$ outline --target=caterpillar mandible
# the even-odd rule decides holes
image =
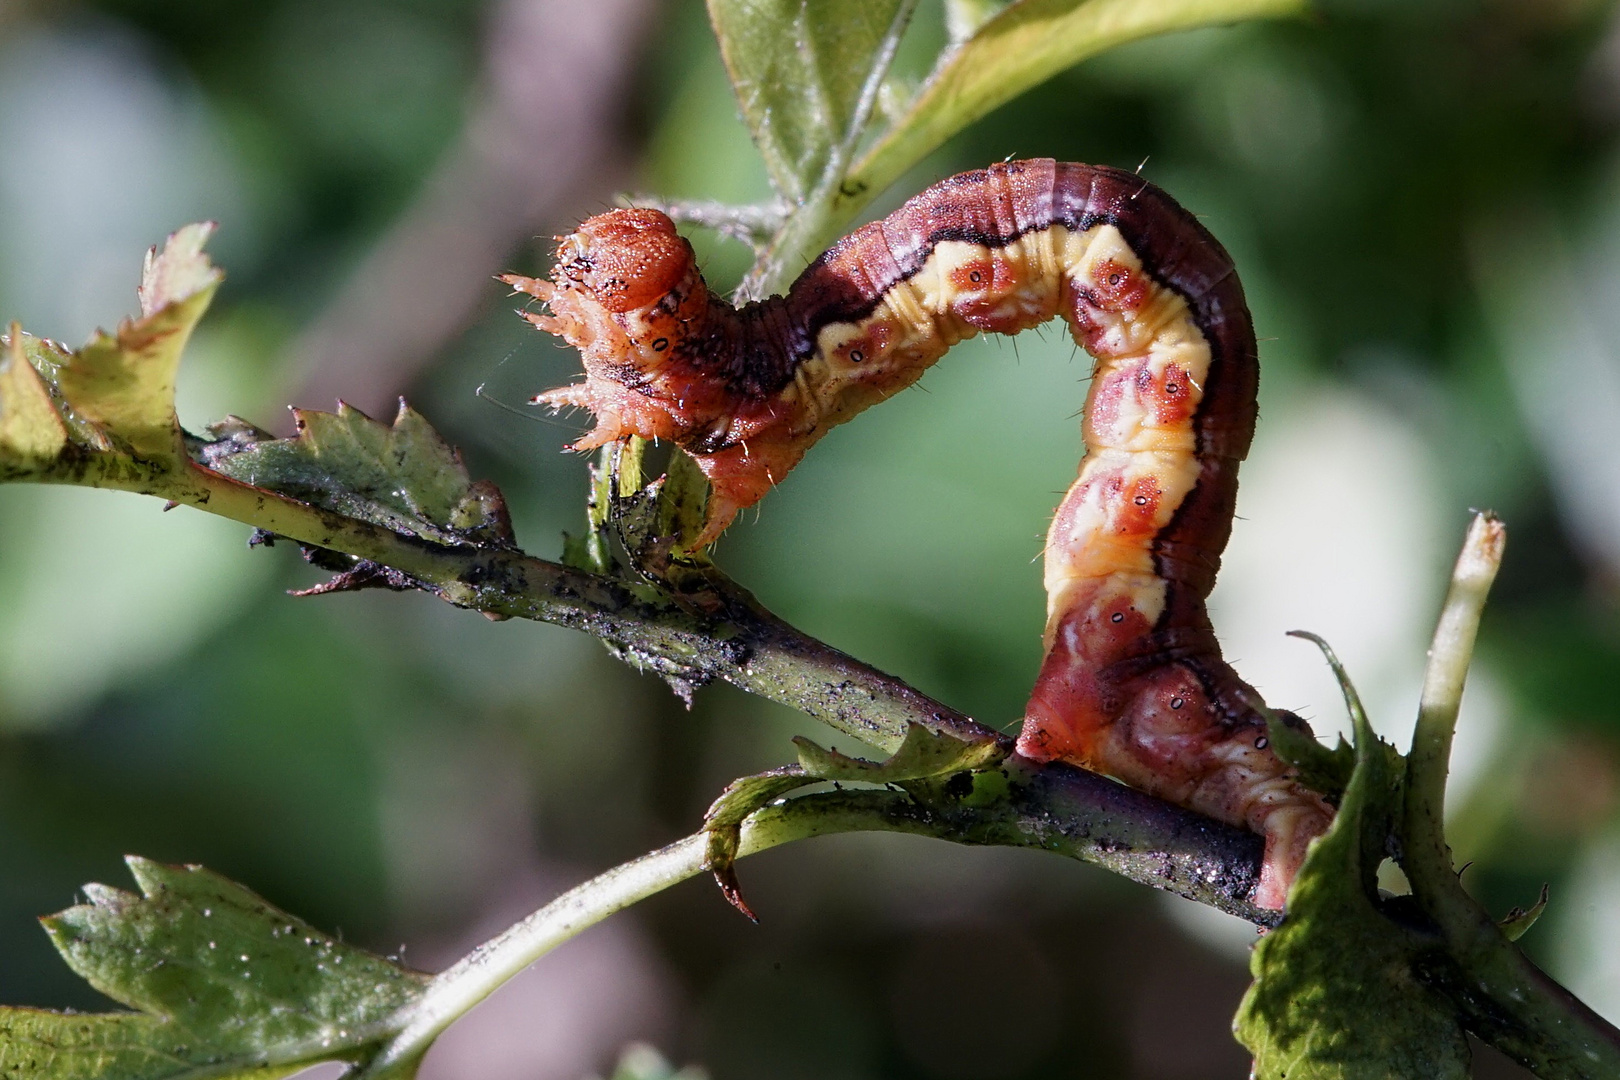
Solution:
[[[1015,334],[1061,315],[1096,364],[1084,411],[1085,454],[1077,479],[1059,506],[1047,539],[1045,656],[1016,746],[1029,759],[1073,762],[1266,837],[1256,905],[1280,909],[1310,840],[1328,827],[1333,809],[1270,750],[1261,698],[1222,658],[1204,606],[1230,533],[1238,471],[1255,429],[1258,358],[1253,326],[1231,258],[1199,222],[1160,190],[1131,172],[1043,159],[1008,162],[948,178],[831,246],[782,295],[736,308],[707,289],[688,244],[656,209],[622,209],[595,216],[560,241],[550,281],[508,275],[502,280],[549,305],[550,314],[526,313],[528,321],[581,349],[587,380],[534,398],[535,403],[589,408],[597,426],[574,445],[580,451],[634,435],[672,440],[692,455],[714,488],[700,545],[714,541],[740,510],[759,501],[828,430],[912,383],[956,342],[984,331]]]

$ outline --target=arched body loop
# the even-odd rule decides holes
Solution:
[[[1231,528],[1239,467],[1255,426],[1258,359],[1252,322],[1230,257],[1200,223],[1163,192],[1134,174],[1104,167],[1029,159],[952,176],[834,244],[784,294],[738,308],[707,290],[688,244],[663,213],[646,209],[615,210],[590,219],[560,242],[551,279],[503,278],[551,308],[525,318],[581,349],[586,382],[540,395],[536,403],[589,408],[597,426],[574,446],[582,450],[631,436],[672,440],[692,455],[713,486],[703,545],[779,482],[825,432],[909,385],[958,341],[982,332],[1014,334],[1061,316],[1096,363],[1084,414],[1085,458],[1048,531],[1045,560],[1048,607],[1044,659],[1017,748],[1030,759],[1072,761],[1177,803],[1264,834],[1267,851],[1255,903],[1279,909],[1311,839],[1330,823],[1333,810],[1269,748],[1264,703],[1222,658],[1205,607]]]

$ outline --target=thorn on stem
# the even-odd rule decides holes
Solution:
[[[289,595],[301,598],[340,592],[357,591],[369,588],[383,588],[395,591],[409,591],[420,587],[419,583],[407,575],[393,568],[367,560],[360,560],[354,567],[338,573],[328,581],[303,589],[288,591]]]
[[[727,902],[751,922],[757,925],[760,920],[742,897],[734,866],[728,865],[722,868],[715,868],[711,871],[719,888]]]

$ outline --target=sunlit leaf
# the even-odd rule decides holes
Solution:
[[[142,318],[122,321],[115,334],[99,333],[57,371],[57,384],[72,411],[105,429],[112,437],[144,456],[166,456],[177,463],[183,455],[179,425],[174,408],[175,384],[183,349],[223,276],[201,251],[214,228],[213,223],[189,224],[170,236],[161,253],[148,252],[140,288]]]
[[[874,762],[848,756],[819,746],[804,737],[795,737],[801,765],[807,775],[821,780],[883,784],[925,779],[963,771],[981,770],[996,764],[1008,755],[1008,748],[995,741],[968,742],[942,732],[935,732],[913,722],[900,747],[884,762]]]
[[[1008,6],[1011,0],[944,0],[947,33],[952,43],[959,44],[971,37],[981,27],[1002,10]]]
[[[1238,1038],[1254,1055],[1256,1080],[1386,1080],[1390,1077],[1467,1078],[1469,1050],[1453,1004],[1415,975],[1418,953],[1424,948],[1377,906],[1376,875],[1400,798],[1402,762],[1394,750],[1375,736],[1358,704],[1354,704],[1356,766],[1332,827],[1314,845],[1291,891],[1285,921],[1257,944],[1250,964],[1255,980],[1243,1000],[1234,1026]]]
[[[235,417],[208,428],[209,439],[196,445],[196,453],[208,467],[243,483],[277,492],[408,535],[445,544],[477,543],[510,544],[513,537],[501,493],[489,482],[473,482],[458,452],[445,441],[422,416],[402,402],[392,425],[384,424],[341,402],[336,414],[295,409],[298,435],[280,440]]]
[[[744,117],[763,156],[774,186],[790,203],[802,200],[825,174],[838,149],[857,138],[917,0],[708,0],[709,13]]]
[[[23,477],[43,471],[56,461],[68,439],[67,425],[52,399],[49,389],[25,352],[25,336],[14,323],[4,341],[4,353],[0,357],[0,478]],[[29,344],[39,347],[37,339],[27,338]]]
[[[882,763],[855,758],[822,747],[800,736],[794,739],[801,763],[734,780],[709,809],[704,820],[708,836],[705,861],[729,902],[752,920],[755,915],[742,900],[733,867],[739,845],[741,824],[749,815],[797,788],[825,781],[873,784],[902,784],[988,768],[1004,760],[1011,748],[995,740],[971,742],[912,723],[900,747]]]
[[[0,1008],[0,1075],[12,1080],[60,1080],[237,1077],[259,1080],[285,1076],[312,1061],[358,1057],[396,1031],[429,978],[339,941],[278,910],[248,890],[202,868],[170,866],[132,857],[128,864],[142,890],[140,895],[98,884],[84,887],[89,901],[43,921],[54,943],[72,968],[100,991],[138,1013],[84,1014]]]
[[[900,119],[850,171],[842,187],[850,199],[871,198],[962,128],[1068,67],[1115,46],[1160,33],[1253,18],[1290,15],[1304,11],[1304,0],[1019,0],[987,21],[958,49],[948,54]]]
[[[223,277],[201,250],[214,228],[212,223],[188,225],[170,236],[162,251],[149,251],[139,288],[142,316],[124,320],[113,333],[99,332],[81,349],[74,353],[11,329],[0,369],[0,479],[85,480],[87,472],[154,475],[179,469],[185,462],[184,443],[174,408],[175,382],[183,349]]]

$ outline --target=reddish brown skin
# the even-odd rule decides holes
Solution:
[[[1265,705],[1223,659],[1204,606],[1231,530],[1239,466],[1255,427],[1258,362],[1253,325],[1230,258],[1209,233],[1167,195],[1135,175],[1108,168],[1036,160],[1007,163],[949,178],[838,242],[804,271],[786,295],[734,308],[704,285],[688,244],[657,210],[621,210],[594,217],[561,242],[552,281],[505,279],[551,305],[552,314],[526,317],[582,347],[588,381],[536,400],[591,408],[599,421],[580,449],[633,435],[672,440],[692,454],[713,485],[710,525],[698,543],[712,542],[738,509],[758,501],[826,430],[911,383],[956,340],[980,331],[1015,333],[1060,314],[1100,365],[1087,410],[1088,433],[1143,415],[1190,442],[1175,477],[1196,476],[1189,491],[1135,465],[1123,472],[1085,468],[1054,524],[1054,544],[1073,503],[1099,492],[1110,509],[1107,531],[1085,539],[1102,576],[1067,579],[1048,626],[1047,655],[1029,704],[1018,750],[1031,759],[1072,761],[1265,834],[1269,845],[1257,903],[1279,908],[1311,838],[1326,829],[1332,810],[1268,749]],[[1150,363],[1117,342],[1120,329],[1171,293],[1209,350],[1202,384],[1175,362]],[[1013,254],[1020,237],[1051,244],[1103,227],[1115,228],[1129,250],[1053,281],[1030,276],[1031,257]],[[953,252],[933,293],[949,306],[920,319],[892,312],[918,303],[943,244]],[[1151,566],[1151,581],[1112,600],[1138,563]]]

